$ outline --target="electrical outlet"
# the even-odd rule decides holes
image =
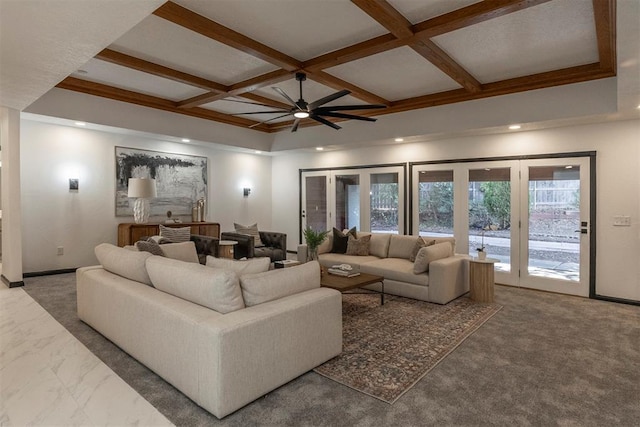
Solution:
[[[613,225],[616,226],[624,226],[628,227],[631,226],[631,220],[630,216],[620,215],[616,215],[618,216],[614,216],[614,220]]]
[[[57,255],[64,255],[64,247],[60,246],[58,247],[57,248]]]

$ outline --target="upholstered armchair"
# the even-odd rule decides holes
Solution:
[[[189,239],[195,243],[195,244],[200,264],[206,264],[206,256],[210,255],[214,257],[218,257],[219,251],[219,244],[218,246],[219,239],[214,237],[201,235],[196,235],[192,234]]]
[[[230,240],[239,242],[234,247],[234,259],[261,257],[269,257],[272,262],[286,259],[286,248],[287,236],[285,233],[265,231],[259,231],[260,238],[265,246],[256,248],[253,236],[232,232],[222,232],[220,240]]]

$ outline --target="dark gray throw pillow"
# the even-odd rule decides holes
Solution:
[[[343,254],[346,253],[348,244],[348,236],[351,235],[355,238],[357,238],[356,231],[355,227],[351,228],[346,234],[334,227],[333,230],[333,244],[331,252],[334,253],[339,253]]]
[[[136,242],[136,246],[139,251],[144,251],[149,252],[154,255],[165,256],[164,252],[158,243],[154,239],[150,238],[149,239]]]

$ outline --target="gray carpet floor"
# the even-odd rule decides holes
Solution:
[[[78,319],[76,313],[74,273],[25,279],[25,290],[75,336],[177,426],[372,426],[489,425],[640,426],[640,307],[552,294],[502,286],[496,288],[496,302],[505,306],[392,406],[339,384],[312,372],[305,374],[221,420],[211,415]]]

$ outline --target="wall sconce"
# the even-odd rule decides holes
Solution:
[[[247,187],[243,188],[243,195],[244,197],[248,197],[251,191],[251,189]]]
[[[79,189],[79,179],[75,178],[70,178],[69,181],[69,191],[76,191],[76,193]]]

